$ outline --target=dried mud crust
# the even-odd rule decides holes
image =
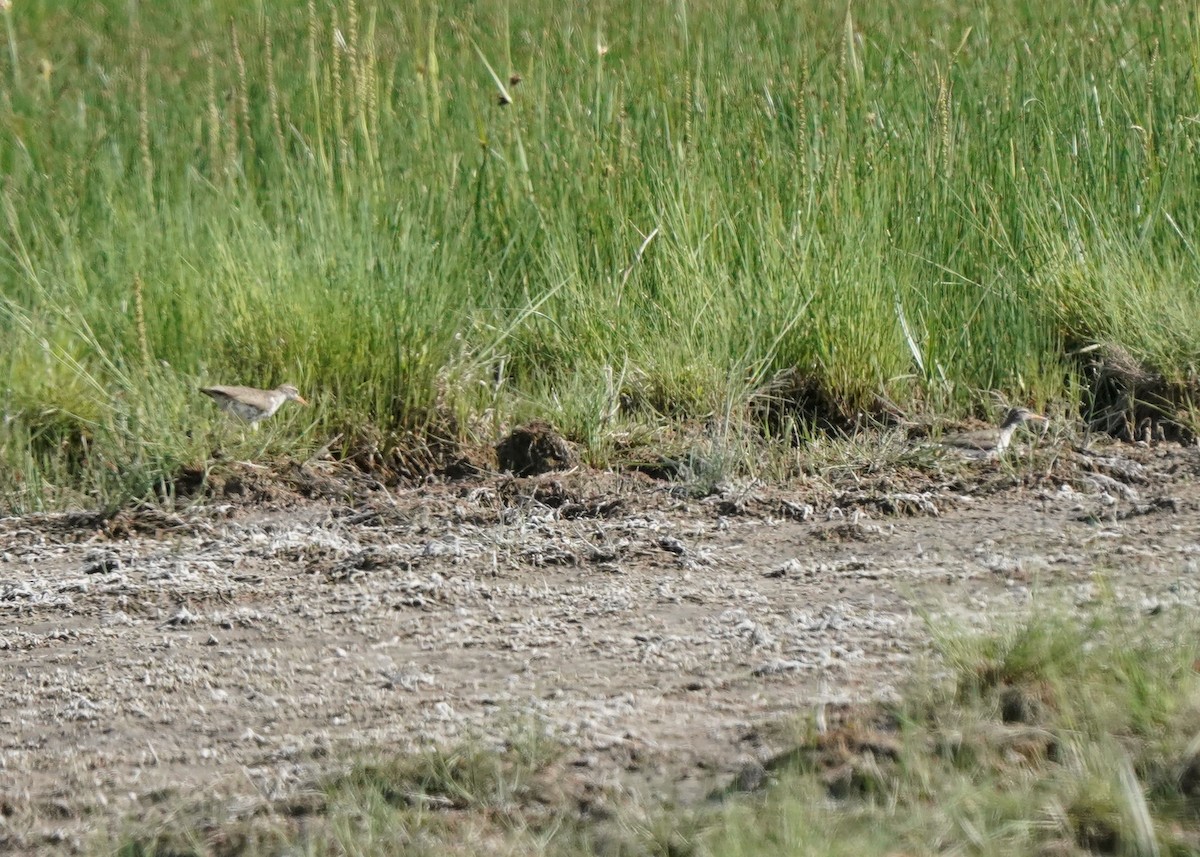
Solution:
[[[318,469],[273,488],[266,503],[221,503],[182,512],[127,512],[114,518],[76,514],[0,519],[0,851],[78,848],[93,831],[193,794],[252,803],[302,793],[317,775],[355,751],[406,750],[467,737],[503,738],[518,720],[538,720],[570,747],[569,775],[585,785],[638,775],[695,797],[787,747],[768,726],[819,703],[837,705],[889,697],[927,660],[929,634],[922,614],[981,628],[993,617],[1027,609],[1035,592],[1055,591],[1080,604],[1109,592],[1130,608],[1156,611],[1197,604],[1200,545],[1198,450],[1165,445],[1059,456],[1047,466],[982,464],[952,482],[878,475],[830,491],[744,486],[701,499],[645,477],[577,472],[524,479],[494,478],[397,492],[340,487],[336,473]]]

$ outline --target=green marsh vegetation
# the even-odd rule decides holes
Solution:
[[[749,2],[376,4],[356,2],[53,3],[19,0],[5,13],[7,49],[0,53],[0,503],[13,508],[116,503],[169,491],[179,469],[204,464],[219,441],[239,455],[303,455],[337,437],[336,454],[376,446],[384,456],[494,442],[504,427],[535,416],[551,421],[598,465],[617,461],[626,446],[691,426],[735,469],[756,467],[748,437],[789,442],[809,424],[850,428],[877,412],[880,395],[908,414],[989,415],[994,395],[1076,416],[1089,396],[1076,353],[1094,344],[1115,349],[1181,392],[1172,399],[1186,420],[1199,352],[1196,238],[1200,216],[1200,24],[1193,5],[1044,2],[870,4]],[[229,436],[195,388],[200,382],[272,386],[289,380],[314,402],[247,440]],[[747,402],[782,372],[782,421],[758,419]]]

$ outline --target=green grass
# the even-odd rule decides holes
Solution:
[[[216,806],[169,807],[160,824],[133,822],[115,843],[106,841],[96,850],[131,855],[404,854],[687,855],[720,857],[772,855],[1074,854],[1185,855],[1200,853],[1200,689],[1198,627],[1190,617],[1121,614],[1108,606],[1081,618],[1049,609],[982,636],[941,628],[937,642],[941,677],[916,680],[897,703],[826,712],[823,731],[812,716],[796,722],[794,745],[769,761],[755,782],[718,783],[708,801],[679,803],[670,788],[627,780],[624,787],[583,789],[569,753],[529,724],[498,750],[479,742],[407,756],[380,756],[352,764],[306,793],[235,819]]]
[[[1028,3],[788,4],[733,0],[661,3],[372,5],[352,2],[52,3],[20,0],[5,15],[8,50],[0,50],[0,379],[0,503],[17,508],[120,502],[166,492],[181,466],[203,464],[222,428],[193,389],[198,383],[297,384],[317,406],[283,416],[266,453],[300,455],[341,433],[341,452],[374,443],[386,452],[407,442],[494,443],[504,425],[533,416],[550,419],[601,465],[613,459],[614,438],[685,424],[701,426],[718,445],[756,428],[746,409],[754,389],[786,369],[820,392],[821,414],[852,423],[881,393],[910,412],[984,413],[994,391],[1015,402],[1078,406],[1082,386],[1071,351],[1093,343],[1116,343],[1148,368],[1191,390],[1200,353],[1195,236],[1200,230],[1200,27],[1191,4]]]

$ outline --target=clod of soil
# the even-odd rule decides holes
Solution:
[[[515,429],[495,447],[500,469],[518,476],[533,476],[553,471],[569,469],[577,464],[577,458],[567,441],[549,424],[543,421],[536,420]]]

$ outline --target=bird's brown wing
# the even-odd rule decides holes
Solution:
[[[992,448],[996,445],[998,438],[995,432],[990,430],[983,430],[976,432],[969,432],[948,436],[941,439],[942,444],[959,448],[969,449],[984,450]]]
[[[201,392],[215,399],[226,399],[238,401],[254,400],[262,395],[263,391],[251,387],[217,385],[199,388]]]

